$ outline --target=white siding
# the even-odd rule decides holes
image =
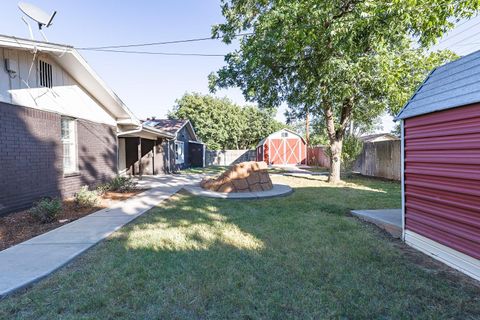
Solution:
[[[0,101],[3,102],[11,102],[9,91],[10,87],[10,78],[5,70],[4,63],[5,55],[4,57],[4,52],[3,48],[0,48],[0,57],[2,65],[0,67]]]
[[[61,114],[105,124],[116,125],[115,119],[87,92],[64,70],[48,55],[43,53],[38,53],[32,67],[33,53],[25,51],[5,49],[0,48],[1,65],[0,72],[0,101],[47,111],[55,112]],[[44,88],[39,86],[37,71],[38,63],[38,58],[52,65],[53,88]],[[12,63],[16,64],[18,72],[15,78],[11,79],[5,69],[4,64],[4,58],[10,58]],[[30,75],[28,74],[31,66]]]

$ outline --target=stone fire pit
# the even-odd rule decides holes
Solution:
[[[274,188],[268,172],[268,165],[264,162],[249,161],[234,165],[218,177],[205,179],[201,181],[200,186],[204,189],[224,193],[247,192],[254,192],[270,190]]]

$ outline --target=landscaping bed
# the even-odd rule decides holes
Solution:
[[[0,251],[12,246],[49,231],[99,210],[109,207],[117,201],[125,200],[138,194],[146,190],[144,189],[138,189],[128,192],[115,192],[109,191],[100,196],[99,202],[94,206],[84,207],[77,205],[74,198],[70,198],[63,201],[61,210],[57,217],[52,222],[43,223],[30,214],[30,209],[9,214],[0,218]]]

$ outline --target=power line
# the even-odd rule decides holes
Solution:
[[[140,43],[133,44],[115,45],[95,47],[82,47],[76,49],[78,50],[84,50],[117,49],[121,48],[140,47],[150,46],[163,45],[174,44],[185,43],[205,41],[212,40],[218,40],[218,38],[208,37],[201,38],[196,38],[179,40],[165,41],[160,42]],[[254,33],[240,33],[233,36],[235,38],[250,35]]]
[[[86,51],[97,52],[108,52],[113,53],[134,54],[154,55],[175,56],[188,56],[209,57],[223,57],[227,54],[215,54],[193,53],[189,53],[167,52],[162,52],[140,51],[118,50],[102,49],[82,49]]]

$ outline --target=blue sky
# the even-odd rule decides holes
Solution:
[[[73,45],[77,47],[98,46],[207,37],[211,35],[211,26],[222,21],[219,1],[209,0],[117,1],[109,0],[96,1],[90,0],[74,1],[42,0],[29,0],[34,4],[48,12],[58,10],[53,25],[45,31],[49,41]],[[135,55],[87,52],[81,51],[82,55],[96,71],[114,90],[136,115],[143,118],[151,115],[165,116],[167,111],[174,105],[175,100],[190,91],[208,93],[208,74],[218,69],[224,64],[223,57],[188,57]],[[28,30],[21,19],[22,14],[17,8],[17,0],[2,0],[0,7],[0,33],[28,38]],[[202,42],[142,48],[136,50],[144,50],[170,52],[192,52],[221,54],[226,53],[235,47],[226,45],[216,40]],[[227,96],[232,100],[240,104],[246,103],[239,89],[230,89],[218,92],[217,96]],[[36,39],[41,39],[41,35],[35,34]],[[36,31],[36,27],[32,22],[32,26]]]
[[[212,25],[222,22],[219,0],[187,0],[137,1],[93,0],[71,1],[49,0],[28,0],[46,11],[58,10],[53,26],[45,31],[50,41],[83,47],[175,40],[210,36]],[[175,100],[187,92],[194,92],[208,93],[208,74],[220,68],[224,63],[222,57],[191,57],[134,55],[86,52],[82,50],[82,54],[95,70],[114,90],[136,115],[143,118],[154,115],[163,117],[174,104]],[[480,20],[477,16],[469,21],[461,21],[457,27],[444,37],[436,48],[449,48],[463,55],[480,49]],[[21,19],[22,14],[17,8],[17,0],[2,0],[0,7],[0,33],[28,38],[28,31]],[[232,50],[235,46],[227,46],[218,41],[213,40],[201,42],[142,48],[138,50],[170,52],[192,52],[222,54]],[[245,103],[241,93],[237,88],[217,92],[217,96],[226,96],[240,105]],[[389,131],[393,125],[389,117],[384,117],[384,130]],[[278,110],[277,119],[283,120],[283,110]],[[36,38],[42,39],[37,33]]]

